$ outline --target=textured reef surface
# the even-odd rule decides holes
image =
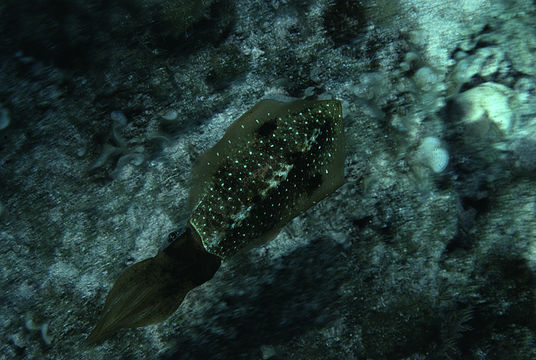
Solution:
[[[20,2],[9,0],[0,3],[0,233],[0,338],[0,355],[6,359],[412,359],[535,359],[536,350],[536,5],[534,1],[377,0],[165,1],[141,0]],[[185,225],[191,215],[190,190],[206,185],[193,166],[224,134],[234,120],[257,103],[269,99],[283,102],[339,99],[342,105],[345,139],[344,184],[331,195],[289,222],[274,239],[228,257],[211,280],[190,291],[177,311],[161,324],[122,330],[98,344],[85,344],[113,283],[127,267],[165,250],[167,235]],[[258,166],[261,171],[274,160],[267,157]],[[268,125],[260,132],[270,134],[274,129]]]

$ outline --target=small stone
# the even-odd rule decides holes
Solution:
[[[119,111],[112,111],[110,114],[111,119],[115,122],[120,125],[126,125],[127,123],[127,119],[123,112]]]
[[[167,121],[172,121],[176,120],[178,116],[178,112],[175,110],[171,110],[162,115],[162,118]]]
[[[274,357],[276,355],[276,351],[274,347],[269,345],[262,345],[260,348],[263,360],[267,360]]]
[[[2,130],[8,127],[11,121],[9,110],[5,108],[0,108],[0,130]]]

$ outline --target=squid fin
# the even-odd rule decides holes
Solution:
[[[207,253],[197,239],[192,236],[192,232],[189,228],[183,234],[163,251],[153,257],[137,263],[125,269],[116,281],[108,295],[100,318],[96,326],[86,340],[88,344],[99,342],[122,328],[132,328],[145,326],[158,323],[168,318],[179,306],[188,292],[193,288],[211,279],[220,265],[220,259],[216,256]]]

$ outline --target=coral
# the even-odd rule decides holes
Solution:
[[[136,166],[142,165],[145,160],[145,156],[140,152],[129,149],[127,141],[121,136],[121,131],[127,123],[126,115],[119,111],[114,111],[109,115],[113,121],[112,135],[115,145],[110,144],[108,143],[104,144],[100,155],[97,159],[89,168],[90,171],[94,171],[104,166],[108,163],[120,156],[116,163],[115,169],[109,174],[115,179],[120,173],[121,169],[126,165],[130,163]]]
[[[455,99],[455,101],[460,111],[460,120],[466,129],[469,136],[468,141],[472,141],[471,137],[481,138],[498,130],[498,137],[509,134],[513,124],[514,116],[510,104],[510,99],[513,95],[513,91],[504,85],[488,82],[466,91],[458,95]]]
[[[440,140],[434,137],[427,137],[423,139],[417,151],[417,158],[424,164],[431,168],[434,173],[439,173],[445,170],[448,164],[449,160],[449,156],[447,151],[441,145]]]
[[[52,343],[53,337],[50,335],[48,330],[49,326],[48,322],[45,322],[41,324],[36,324],[29,316],[25,323],[26,330],[27,329],[33,331],[39,331],[42,339],[45,345],[50,346]]]

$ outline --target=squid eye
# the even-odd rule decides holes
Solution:
[[[160,251],[162,251],[169,247],[170,243],[171,244],[181,236],[186,230],[186,226],[181,226],[183,227],[180,227],[176,230],[170,233],[167,238],[162,245],[160,249]]]

